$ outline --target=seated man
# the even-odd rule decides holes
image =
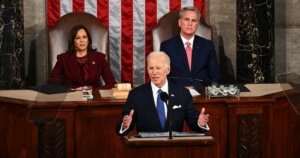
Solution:
[[[172,38],[161,43],[160,50],[167,53],[171,60],[171,71],[168,77],[177,77],[183,79],[174,79],[174,82],[179,84],[183,86],[201,86],[201,84],[193,81],[188,80],[182,78],[190,78],[203,80],[206,79],[210,79],[210,81],[218,83],[220,80],[220,74],[216,54],[213,43],[210,41],[195,35],[195,33],[199,25],[200,19],[200,12],[196,8],[192,7],[184,7],[180,12],[178,23],[180,30],[180,34]]]
[[[169,128],[167,112],[167,106],[162,101],[159,94],[163,91],[169,94],[169,104],[172,108],[172,131],[182,132],[183,130],[184,120],[186,120],[189,127],[192,131],[204,132],[210,129],[207,124],[209,115],[205,114],[205,108],[202,108],[200,115],[196,109],[195,109],[192,98],[189,91],[184,87],[175,85],[167,80],[167,76],[170,71],[170,58],[163,52],[151,52],[147,58],[147,68],[151,81],[136,88],[129,92],[125,107],[122,113],[122,116],[116,127],[116,133],[120,135],[127,135],[129,131],[134,129],[135,123],[137,132],[166,132]],[[175,104],[178,108],[174,109]]]

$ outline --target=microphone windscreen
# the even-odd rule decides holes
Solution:
[[[160,95],[161,100],[165,102],[167,102],[167,101],[169,98],[168,94],[166,92],[162,92]]]

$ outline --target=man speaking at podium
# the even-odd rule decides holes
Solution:
[[[207,123],[210,115],[205,114],[205,108],[202,108],[201,113],[196,110],[194,106],[192,97],[189,91],[184,87],[173,84],[167,80],[167,76],[170,72],[170,58],[163,52],[151,52],[147,58],[147,68],[151,81],[132,90],[129,94],[121,118],[116,127],[116,133],[119,135],[127,135],[129,131],[134,129],[135,123],[137,132],[167,132],[169,128],[169,116],[167,116],[167,107],[160,97],[160,94],[164,92],[168,94],[169,98],[168,104],[172,106],[172,117],[171,121],[172,127],[172,131],[182,132],[183,130],[184,120],[186,120],[189,127],[192,131],[203,132],[209,130]]]

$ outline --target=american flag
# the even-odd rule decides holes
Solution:
[[[199,9],[203,18],[205,17],[205,0],[48,0],[48,28],[51,28],[60,17],[71,12],[87,12],[97,17],[109,30],[110,66],[114,76],[117,82],[123,82],[132,83],[134,87],[135,87],[149,81],[149,77],[146,73],[145,63],[146,65],[145,57],[152,51],[151,40],[151,30],[157,23],[162,16],[167,13],[174,10],[179,10],[184,7],[189,6],[193,6]]]

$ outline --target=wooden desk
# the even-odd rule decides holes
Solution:
[[[57,157],[63,156],[72,158],[77,157],[123,157],[127,151],[120,139],[115,133],[115,127],[117,122],[120,118],[124,105],[125,99],[105,99],[101,98],[99,92],[94,92],[94,101],[73,101],[61,102],[55,101],[41,102],[35,102],[4,97],[0,97],[0,157],[28,157],[33,158],[37,157],[38,141],[38,126],[31,121],[37,118],[42,118],[49,119],[52,123],[46,125],[43,129],[43,155],[49,156],[49,152]],[[260,97],[243,97],[239,100],[232,98],[216,98],[208,100],[201,96],[194,98],[195,107],[199,110],[205,106],[210,116],[210,120],[209,125],[211,129],[207,134],[214,138],[215,144],[208,147],[214,148],[214,157],[295,157],[300,154],[300,130],[299,101],[300,91],[291,90],[286,93],[281,92]],[[290,100],[297,104],[291,105],[289,101]],[[186,124],[184,128],[188,133]],[[133,131],[131,135],[137,135]],[[287,99],[286,94],[290,97]]]

